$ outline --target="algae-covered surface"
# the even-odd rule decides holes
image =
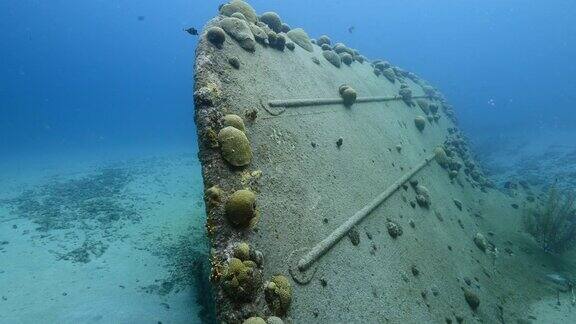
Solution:
[[[286,46],[285,32],[275,32],[263,22],[245,21],[233,8],[234,0],[221,15],[209,21],[205,29],[221,25],[222,19],[238,19],[242,30],[232,30],[225,23],[225,41],[214,42],[201,33],[195,64],[195,88],[196,120],[207,205],[207,225],[212,247],[211,270],[217,316],[221,321],[238,324],[251,317],[297,323],[485,323],[544,322],[557,318],[574,318],[574,307],[551,307],[551,300],[560,299],[562,305],[571,304],[570,291],[550,284],[546,276],[560,271],[566,277],[575,272],[573,258],[556,258],[542,252],[521,228],[521,214],[541,203],[539,187],[516,187],[513,192],[502,192],[483,173],[454,117],[453,108],[441,94],[422,79],[384,61],[366,60],[358,51],[339,44],[327,48],[314,44],[311,51],[298,45]],[[233,164],[230,155],[248,156],[244,142],[234,150],[217,135],[227,126],[224,116],[233,114],[243,118],[251,156]],[[241,226],[232,221],[226,202],[239,190],[249,190],[256,194],[256,203]],[[301,266],[306,254],[328,237],[337,238],[305,267]],[[235,247],[244,242],[263,256],[262,264],[256,256],[236,257]],[[368,212],[362,209],[404,177],[403,181]],[[331,60],[338,51],[354,58],[352,64],[334,64]],[[344,224],[360,212],[367,215],[347,228],[347,235],[339,235]],[[267,40],[237,35],[261,29],[269,36]],[[288,280],[280,285],[274,280],[280,275]],[[347,87],[355,92],[340,99]],[[444,156],[435,148],[443,146]]]
[[[199,185],[200,168],[193,154],[157,153],[148,156],[91,163],[64,156],[56,160],[54,168],[25,164],[2,174],[2,185],[0,199],[0,255],[2,259],[0,266],[0,323],[178,323],[211,321],[210,291],[205,279],[208,275],[208,249],[204,234],[202,189]]]

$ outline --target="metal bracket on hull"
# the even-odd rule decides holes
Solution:
[[[315,272],[314,264],[344,237],[352,228],[366,218],[370,213],[384,202],[406,182],[435,158],[433,153],[412,170],[398,179],[370,202],[358,211],[326,237],[318,243],[298,260],[292,260],[293,256],[299,254],[297,251],[303,252],[300,250],[295,251],[291,254],[290,261],[290,272],[295,281],[299,283],[306,283],[310,281]],[[301,280],[303,278],[308,280]]]
[[[310,249],[308,248],[300,248],[302,249],[294,250],[290,255],[288,261],[289,268],[289,272],[292,277],[297,284],[305,285],[309,283],[313,278],[317,270],[317,264],[303,271],[298,268],[298,262],[305,254],[309,253]]]
[[[318,106],[327,105],[344,104],[344,100],[341,98],[314,98],[310,99],[298,99],[276,100],[272,100],[268,102],[268,107],[275,108],[295,108],[309,106]],[[403,97],[399,96],[371,96],[369,97],[361,97],[357,98],[354,104],[377,102],[381,102],[403,100]],[[424,98],[431,99],[431,96],[413,96],[412,99],[419,99]],[[272,114],[265,105],[264,105],[266,110]]]

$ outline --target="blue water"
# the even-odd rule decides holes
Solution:
[[[0,150],[4,166],[32,160],[41,165],[55,156],[80,160],[117,159],[166,151],[195,154],[197,150],[196,131],[193,119],[193,62],[197,37],[184,33],[183,28],[194,27],[201,30],[204,23],[216,14],[220,1],[174,0],[169,2],[124,0],[77,1],[3,0],[0,5]],[[334,41],[346,43],[371,59],[385,59],[424,78],[437,87],[454,106],[462,127],[473,142],[480,143],[519,134],[526,137],[561,132],[575,133],[576,66],[573,61],[576,56],[576,2],[567,0],[539,1],[532,0],[438,1],[423,0],[393,1],[372,0],[346,1],[259,0],[250,2],[258,13],[274,10],[293,27],[302,27],[314,38],[326,33]],[[198,168],[191,176],[201,182]]]
[[[218,1],[171,1],[169,5],[150,1],[27,1],[5,0],[0,3],[1,51],[0,55],[1,151],[5,153],[49,151],[65,149],[109,148],[115,146],[178,145],[195,146],[192,113],[192,66],[196,39],[181,30],[192,25],[199,29],[217,10]],[[572,23],[576,5],[573,1],[439,1],[432,4],[428,1],[251,1],[257,11],[276,10],[290,25],[304,27],[312,37],[325,33],[358,49],[370,58],[383,58],[410,71],[414,71],[440,88],[456,108],[463,127],[473,135],[495,129],[504,131],[512,128],[569,127],[576,121],[576,114],[570,106],[576,95],[575,67],[572,60],[576,53],[576,25]],[[356,26],[353,33],[347,32],[348,26]]]

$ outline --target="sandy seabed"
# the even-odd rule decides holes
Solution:
[[[193,323],[209,320],[211,310],[203,306],[212,304],[206,293],[207,264],[207,246],[204,233],[204,207],[200,167],[194,152],[180,153],[162,151],[116,158],[108,156],[106,160],[60,156],[41,166],[39,162],[6,164],[0,177],[0,285],[0,322],[7,323]]]

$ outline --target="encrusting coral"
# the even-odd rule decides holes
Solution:
[[[265,284],[265,298],[271,311],[278,316],[282,316],[286,315],[291,303],[292,297],[292,289],[289,279],[282,275],[276,275],[271,278],[271,280]]]
[[[426,119],[422,116],[417,116],[414,121],[415,125],[418,130],[422,132],[424,130],[426,123]]]
[[[381,72],[390,82],[395,83],[396,77],[394,72],[391,68],[387,68],[381,71]]]
[[[226,4],[222,5],[220,8],[220,14],[227,16],[231,16],[235,13],[241,13],[245,17],[247,21],[254,23],[257,21],[257,16],[255,11],[247,2],[239,0],[234,0]]]
[[[249,24],[249,26],[254,37],[256,41],[264,45],[269,45],[269,42],[268,35],[264,29],[254,24]]]
[[[233,256],[243,261],[248,260],[250,256],[250,247],[247,243],[243,242],[240,242],[234,247]]]
[[[428,85],[423,85],[422,88],[424,92],[427,96],[434,97],[436,96],[436,91],[432,86]]]
[[[212,186],[205,191],[205,196],[207,201],[209,205],[213,206],[218,204],[222,202],[223,191],[220,187],[216,186]]]
[[[345,64],[349,66],[351,65],[353,61],[353,57],[350,54],[346,53],[340,53],[339,55],[341,59],[341,61]]]
[[[226,36],[224,31],[221,27],[213,26],[208,29],[206,33],[206,38],[214,45],[219,48],[222,46],[225,40]]]
[[[334,45],[333,49],[336,53],[340,54],[341,53],[347,53],[351,55],[353,55],[355,54],[353,50],[349,48],[345,45],[342,43],[338,43]]]
[[[378,70],[380,71],[384,71],[386,69],[390,67],[390,65],[388,62],[379,60],[373,63],[373,67]],[[389,70],[393,72],[391,69]]]
[[[265,320],[260,317],[250,317],[242,322],[242,324],[267,324]]]
[[[418,99],[417,102],[418,105],[425,114],[428,115],[430,114],[430,109],[428,101],[427,101],[423,99]]]
[[[466,301],[472,310],[476,310],[479,306],[480,304],[480,300],[478,296],[474,293],[471,291],[466,289],[465,291],[464,289],[464,296]]]
[[[326,45],[330,46],[331,45],[331,41],[329,37],[325,35],[321,35],[317,40],[317,45],[319,46]]]
[[[218,141],[220,145],[223,158],[232,165],[238,167],[248,165],[251,161],[252,157],[252,153],[249,141],[243,131],[231,126],[227,126],[218,132]]]
[[[260,17],[260,21],[264,23],[270,27],[274,32],[278,33],[282,31],[282,23],[281,19],[277,13],[273,12],[264,12]]]
[[[483,252],[487,252],[486,251],[488,247],[488,242],[484,236],[484,235],[480,233],[476,233],[476,234],[473,239],[473,241],[478,248]]]
[[[241,19],[233,17],[228,17],[220,20],[220,25],[224,31],[237,41],[240,45],[244,49],[251,52],[255,50],[255,39],[253,34],[247,22]]]
[[[388,220],[387,225],[386,223],[387,230],[390,236],[395,239],[403,234],[403,230],[401,226],[398,224],[392,221]]]
[[[239,59],[235,57],[232,57],[228,59],[228,63],[235,69],[240,69],[241,64],[240,63]]]
[[[399,89],[399,94],[402,99],[407,105],[411,107],[415,105],[414,104],[412,100],[412,92],[408,87],[407,85],[403,84],[402,83],[400,90]]]
[[[323,53],[324,58],[335,66],[339,68],[341,65],[341,59],[339,55],[335,52],[331,50],[324,50]]]
[[[300,28],[290,30],[287,34],[287,36],[295,43],[304,49],[309,52],[313,52],[313,47],[308,35],[307,34],[304,30]]]
[[[355,102],[357,98],[357,94],[355,90],[351,87],[347,85],[341,85],[339,88],[339,92],[344,102],[344,105],[349,106],[350,106],[355,103]]]
[[[223,290],[230,299],[239,302],[248,302],[254,300],[262,282],[262,278],[261,271],[257,267],[255,262],[251,261],[242,261],[236,258],[230,258],[228,261],[223,274],[221,284]]]
[[[280,318],[275,316],[271,316],[267,318],[266,323],[267,324],[284,324],[284,321]]]
[[[416,200],[419,206],[425,208],[429,208],[431,202],[429,190],[424,186],[422,185],[418,185],[415,187],[416,195]]]
[[[232,17],[240,19],[247,21],[248,21],[246,17],[241,13],[240,12],[236,12],[234,13],[229,17]]]
[[[232,194],[226,203],[225,210],[227,218],[229,222],[236,226],[240,226],[245,227],[250,225],[253,220],[257,216],[256,203],[256,196],[252,191],[243,189],[237,191]]]
[[[443,168],[448,168],[450,164],[451,160],[448,156],[445,150],[441,147],[437,147],[434,151],[435,155],[435,159],[438,164]]]
[[[267,34],[268,44],[271,47],[278,50],[283,51],[285,47],[286,43],[286,39],[283,34],[278,34],[265,24],[261,22],[258,22],[258,27],[259,27]]]
[[[241,117],[237,115],[233,114],[228,114],[223,117],[223,122],[224,126],[231,126],[236,128],[244,132],[245,132],[245,126],[243,121]]]

